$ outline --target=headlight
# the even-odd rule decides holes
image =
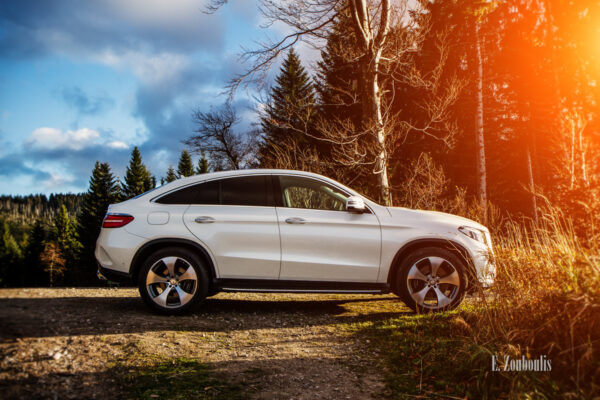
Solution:
[[[460,232],[474,240],[478,241],[482,243],[487,244],[487,240],[484,231],[474,228],[463,226],[462,226],[458,228]]]

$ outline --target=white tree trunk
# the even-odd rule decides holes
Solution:
[[[381,109],[381,99],[378,82],[377,70],[378,68],[380,55],[378,53],[374,59],[374,66],[375,70],[373,82],[370,88],[371,92],[369,97],[372,99],[372,108],[373,122],[379,148],[379,151],[377,157],[376,169],[380,191],[380,197],[385,205],[391,206],[392,204],[388,174],[388,157],[386,149],[386,134],[384,128],[384,124]]]
[[[587,169],[586,162],[586,148],[582,134],[585,128],[585,123],[581,123],[579,127],[578,132],[579,147],[581,167],[582,181],[583,185],[587,187],[588,185]]]
[[[571,131],[570,162],[570,189],[573,189],[575,184],[575,163],[576,165],[575,156],[575,123],[573,119],[570,122]]]
[[[386,142],[386,134],[383,118],[381,96],[378,79],[380,59],[384,43],[389,31],[389,21],[390,7],[389,0],[382,0],[380,4],[381,14],[378,29],[371,27],[369,13],[369,5],[367,0],[348,0],[353,17],[354,27],[357,37],[363,48],[365,53],[360,61],[361,67],[362,82],[364,82],[361,98],[363,102],[363,112],[368,129],[372,130],[377,142],[375,166],[375,173],[377,177],[382,202],[386,205],[391,205],[391,199],[388,172],[388,158]]]
[[[529,146],[528,146],[526,151],[527,155],[528,175],[529,185],[529,189],[531,193],[533,215],[536,226],[538,226],[538,222],[537,202],[535,190],[535,185],[533,173],[533,168],[531,154]]]
[[[49,277],[50,279],[49,278],[50,287],[53,287],[53,273],[54,269],[53,267],[54,263],[53,260],[50,264],[49,272],[50,272]]]
[[[476,40],[476,48],[478,68],[477,91],[476,135],[477,139],[477,165],[478,187],[478,195],[479,199],[482,204],[484,213],[484,220],[487,220],[487,175],[486,168],[485,147],[483,121],[483,64],[479,33],[479,23],[477,22],[475,26]]]

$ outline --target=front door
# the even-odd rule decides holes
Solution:
[[[353,214],[345,210],[345,201],[348,195],[338,188],[317,179],[291,175],[280,175],[279,180],[279,189],[275,195],[279,197],[277,211],[280,231],[282,256],[280,280],[312,280],[351,282],[376,282],[379,273],[381,246],[381,233],[379,221],[373,213]]]

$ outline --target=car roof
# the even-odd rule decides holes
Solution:
[[[239,170],[233,170],[213,172],[195,175],[188,177],[178,179],[170,184],[178,183],[172,187],[185,186],[191,183],[201,182],[207,180],[218,178],[252,175],[284,174],[300,175],[324,178],[330,181],[330,178],[314,173],[303,171],[283,169],[243,169]]]
[[[215,179],[239,176],[258,175],[290,175],[303,176],[315,178],[322,180],[344,189],[354,195],[359,195],[357,192],[334,180],[319,174],[303,171],[283,169],[245,169],[241,170],[235,170],[223,171],[200,174],[178,179],[174,181],[158,187],[150,192],[140,195],[139,198],[145,197],[150,194],[153,198],[176,189],[193,184]]]

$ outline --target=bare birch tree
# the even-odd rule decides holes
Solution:
[[[583,110],[573,107],[574,108],[562,110],[561,127],[563,139],[562,144],[564,153],[566,153],[566,157],[564,157],[567,161],[569,181],[569,189],[573,189],[577,186],[585,187],[589,186],[588,171],[588,154],[590,147],[589,139],[584,135],[588,122],[588,118]]]
[[[475,40],[477,63],[477,101],[476,124],[477,167],[478,187],[478,196],[483,208],[483,214],[484,222],[487,218],[487,204],[488,200],[487,191],[487,177],[484,133],[483,116],[483,60],[481,48],[480,27],[480,21],[475,21]]]

